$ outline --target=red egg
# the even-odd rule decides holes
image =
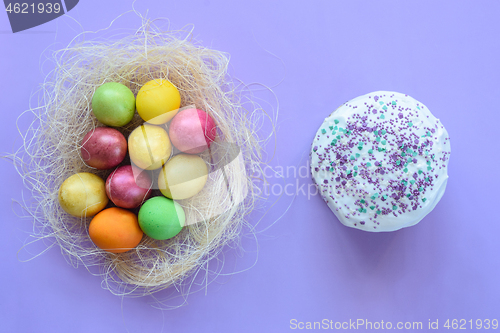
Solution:
[[[127,152],[127,141],[123,135],[118,130],[107,127],[99,127],[87,133],[82,141],[81,154],[84,162],[90,166],[101,170],[113,168],[120,164],[125,157]]]
[[[169,136],[172,143],[176,148],[185,153],[195,154],[200,153],[209,148],[211,143],[215,140],[216,134],[216,124],[212,117],[202,110],[196,109],[186,109],[180,112],[172,119],[169,129]]]
[[[118,207],[131,209],[140,206],[143,202],[149,198],[151,194],[152,182],[147,172],[129,165],[125,165],[114,170],[108,177],[106,181],[106,193],[109,199]]]

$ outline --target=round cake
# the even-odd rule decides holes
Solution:
[[[392,231],[414,225],[424,218],[433,209],[444,194],[448,178],[447,167],[450,155],[450,141],[447,131],[438,119],[421,103],[406,95],[394,92],[378,91],[351,100],[341,106],[325,119],[314,138],[310,157],[312,178],[323,198],[333,212],[344,225],[358,229],[375,232]]]

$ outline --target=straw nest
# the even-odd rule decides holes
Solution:
[[[216,257],[225,245],[236,242],[246,217],[253,208],[256,196],[251,180],[249,168],[260,164],[261,143],[256,135],[255,105],[245,108],[241,91],[227,75],[229,58],[227,54],[200,46],[178,32],[161,32],[146,24],[141,30],[120,40],[88,41],[75,42],[67,48],[54,53],[55,68],[48,76],[40,91],[39,106],[28,110],[35,115],[35,120],[23,135],[23,149],[16,154],[15,164],[32,196],[32,202],[27,209],[35,220],[37,237],[46,239],[50,236],[74,266],[83,265],[91,272],[103,276],[103,286],[114,293],[122,295],[147,295],[172,286],[181,286],[188,276],[192,276],[212,258]],[[64,212],[58,202],[58,189],[66,178],[78,172],[91,172],[105,179],[112,170],[100,171],[87,167],[80,157],[81,140],[86,133],[100,124],[92,113],[91,100],[96,88],[106,82],[119,82],[127,86],[136,94],[144,82],[160,78],[168,79],[179,89],[183,106],[194,105],[210,114],[216,122],[219,135],[210,150],[201,155],[212,171],[202,192],[194,197],[178,202],[185,208],[188,225],[174,238],[164,241],[157,241],[145,236],[137,248],[121,254],[108,253],[96,247],[89,238],[88,228],[91,218],[75,218]],[[142,123],[137,113],[131,123],[119,129],[125,136]]]

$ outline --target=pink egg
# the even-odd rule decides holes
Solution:
[[[107,127],[99,127],[87,133],[82,141],[81,154],[84,162],[90,166],[101,170],[113,168],[120,164],[125,157],[127,152],[127,141],[123,135],[118,130]]]
[[[196,109],[186,109],[180,112],[172,119],[169,129],[169,136],[172,143],[176,148],[185,153],[196,154],[202,152],[210,147],[210,144],[215,140],[216,134],[216,124],[212,117],[202,110]]]
[[[109,199],[118,207],[131,209],[139,206],[150,197],[152,184],[151,179],[145,171],[131,166],[132,165],[125,165],[114,170],[108,177],[106,181],[106,193]]]

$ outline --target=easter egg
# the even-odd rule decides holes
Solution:
[[[109,252],[116,253],[122,253],[134,248],[139,244],[143,236],[143,233],[139,226],[137,216],[133,213],[125,209],[114,207],[103,210],[91,220],[89,227],[89,236],[96,246]]]
[[[144,233],[153,239],[162,240],[169,239],[177,235],[182,229],[185,223],[185,214],[183,208],[176,202],[170,199],[161,196],[157,196],[148,200],[142,205],[138,215],[139,224]]]
[[[151,179],[147,173],[137,168],[133,169],[134,167],[130,165],[126,165],[117,168],[109,175],[106,181],[106,193],[108,197],[115,205],[119,207],[132,209],[137,207],[150,197],[152,184]]]
[[[130,122],[134,116],[136,103],[134,95],[130,89],[124,85],[116,82],[108,82],[97,88],[92,99],[92,110],[97,119],[102,123],[106,125],[116,127],[123,126]]]
[[[98,127],[88,132],[82,140],[81,153],[82,158],[85,163],[90,166],[100,170],[113,168],[120,164],[125,157],[127,152],[127,142],[122,133],[115,129],[108,127]]]
[[[163,167],[158,178],[158,186],[162,194],[167,197],[172,199],[179,200],[190,198],[202,190],[207,180],[208,174],[208,169],[206,164],[202,158],[197,155],[179,154],[170,159]]]
[[[58,193],[58,199],[61,207],[68,213],[78,217],[93,216],[103,209],[108,204],[108,198],[106,195],[105,184],[103,179],[96,175],[84,172],[72,175],[65,180],[60,187]]]
[[[145,124],[137,128],[129,135],[128,142],[129,154],[133,163],[142,169],[151,170],[160,168],[170,157],[172,149],[170,141],[167,132],[162,128],[163,127]]]
[[[143,120],[149,123],[158,125],[168,122],[177,113],[180,106],[181,100],[180,94],[178,90],[170,81],[163,79],[156,79],[148,82],[142,86],[137,95],[136,105],[138,113]]]
[[[173,145],[182,152],[194,154],[200,153],[209,148],[211,143],[215,140],[216,132],[216,127],[215,122],[212,117],[202,110],[196,109],[186,109],[179,112],[173,119],[169,127],[169,135]]]

